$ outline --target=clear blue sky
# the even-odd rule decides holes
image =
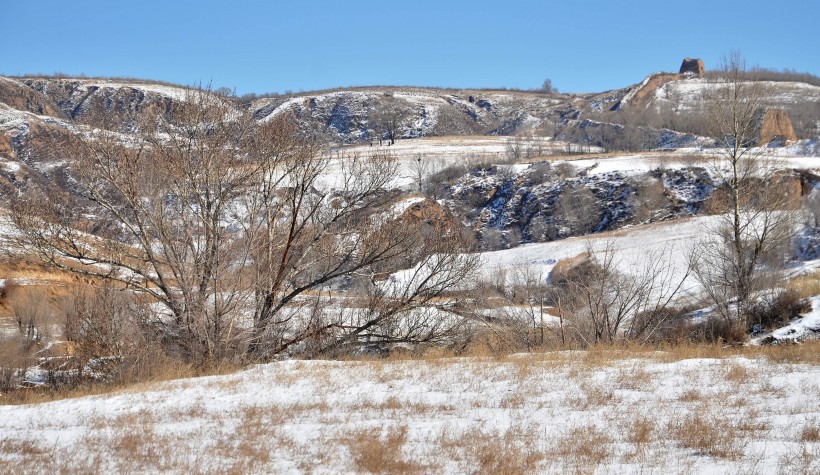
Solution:
[[[355,85],[408,85],[458,87],[539,87],[547,77],[563,92],[600,91],[629,85],[656,71],[676,71],[684,56],[704,58],[707,69],[729,50],[740,50],[750,64],[820,74],[820,0],[778,1],[596,1],[315,1],[133,1],[0,0],[0,74],[55,73],[148,78],[185,84],[204,83],[235,88],[238,94],[308,90]]]

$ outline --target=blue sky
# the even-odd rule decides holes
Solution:
[[[656,71],[676,71],[683,57],[701,57],[709,69],[729,50],[740,50],[750,64],[820,74],[820,2],[816,0],[765,2],[755,0],[737,1],[495,1],[272,1],[74,1],[0,0],[3,14],[0,32],[0,74],[55,73],[151,78],[185,84],[203,83],[234,88],[238,94],[305,90],[358,85],[407,85],[457,87],[539,87],[546,77],[561,91],[576,92],[600,91],[629,85]]]

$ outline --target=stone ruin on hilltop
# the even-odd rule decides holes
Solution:
[[[704,76],[705,70],[703,60],[701,59],[684,58],[680,68],[679,73],[683,75],[683,74],[692,75],[699,78]]]

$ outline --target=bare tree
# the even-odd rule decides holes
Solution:
[[[237,331],[238,308],[243,304],[237,265],[249,259],[240,238],[231,228],[234,199],[251,189],[255,157],[237,154],[236,150],[251,151],[255,130],[249,118],[237,114],[229,102],[205,90],[193,90],[172,110],[173,122],[165,117],[140,124],[140,133],[133,141],[99,130],[67,153],[74,158],[73,168],[78,186],[77,196],[53,190],[33,190],[14,204],[14,221],[23,233],[19,244],[53,266],[113,281],[148,295],[162,304],[168,315],[161,318],[164,335],[182,346],[187,354],[211,357],[219,355]]]
[[[426,181],[433,170],[433,166],[429,157],[426,157],[420,153],[416,155],[415,159],[410,161],[408,167],[412,177],[417,184],[419,193],[425,193],[427,186]]]
[[[395,143],[395,139],[398,137],[400,129],[405,121],[410,117],[411,104],[404,100],[391,97],[384,97],[381,101],[377,102],[371,110],[369,114],[369,120],[380,140],[384,139],[388,140],[391,145]]]
[[[553,287],[553,300],[562,313],[567,312],[566,325],[567,331],[585,346],[601,342],[630,341],[646,342],[654,338],[666,325],[671,314],[668,310],[676,298],[680,296],[684,282],[690,273],[691,266],[687,263],[672,263],[669,251],[651,252],[645,255],[638,267],[627,275],[619,271],[620,259],[611,242],[599,251],[588,245],[586,259],[562,274],[554,276]]]
[[[697,248],[698,257],[697,276],[716,305],[717,312],[729,322],[742,326],[756,292],[762,290],[765,276],[761,273],[763,265],[776,266],[778,260],[782,263],[783,255],[778,256],[793,235],[794,212],[789,211],[788,176],[765,148],[754,146],[760,132],[761,118],[766,91],[760,83],[750,76],[740,55],[736,52],[724,57],[720,71],[705,96],[714,136],[718,137],[718,157],[712,165],[712,172],[722,184],[715,194],[720,214],[716,224],[709,229],[710,238]]]
[[[558,89],[553,87],[551,80],[551,79],[548,78],[543,81],[541,88],[541,92],[542,91],[547,94],[556,94],[558,93]]]
[[[547,275],[539,271],[525,267],[512,270],[508,284],[508,291],[506,297],[512,305],[504,307],[504,323],[510,326],[518,340],[524,343],[527,350],[542,346],[546,343],[548,337],[556,335],[563,344],[563,324],[554,325],[554,318],[549,312],[551,294]]]
[[[597,199],[589,188],[581,186],[571,188],[568,186],[561,192],[556,203],[553,216],[559,226],[564,226],[566,235],[586,234],[593,232],[600,222],[601,218],[600,204]]]
[[[293,118],[283,115],[261,125],[233,107],[231,102],[206,90],[193,90],[170,115],[142,125],[135,139],[96,130],[71,151],[77,194],[51,189],[32,189],[14,202],[14,221],[21,231],[16,243],[50,265],[97,278],[147,296],[160,306],[145,327],[185,357],[199,362],[241,355],[262,359],[322,337],[332,341],[359,341],[351,337],[457,287],[468,275],[472,260],[459,254],[458,239],[449,239],[447,249],[433,245],[441,236],[458,235],[457,228],[432,233],[418,223],[400,222],[379,210],[389,203],[388,182],[394,178],[397,165],[391,155],[333,157],[320,153],[317,142],[300,134]],[[382,308],[362,325],[329,314],[333,292],[361,282],[366,292],[379,293],[379,277],[425,263],[431,277],[407,282],[403,291],[382,292]]]

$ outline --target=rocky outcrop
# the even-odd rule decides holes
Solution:
[[[184,99],[185,89],[168,86],[114,83],[106,81],[61,79],[28,79],[24,82],[30,87],[55,103],[63,116],[83,124],[103,125],[109,129],[128,128],[142,119],[152,119],[170,112],[175,102]]]
[[[31,112],[35,114],[62,118],[66,116],[59,109],[54,102],[45,95],[35,90],[23,83],[15,79],[0,77],[0,103],[3,103],[19,111]]]
[[[772,143],[774,141],[781,145],[791,142],[795,142],[797,138],[790,120],[785,111],[771,109],[762,114],[762,122],[758,140],[758,144],[763,145]]]
[[[612,109],[616,110],[626,106],[639,108],[644,107],[654,98],[657,90],[664,85],[672,81],[679,80],[682,75],[671,73],[657,73],[647,77],[641,84],[634,88],[628,93],[624,97],[617,107]]]
[[[448,90],[417,88],[363,88],[315,93],[307,96],[276,97],[257,99],[248,106],[251,113],[259,120],[266,120],[283,113],[293,114],[305,128],[323,135],[330,141],[340,143],[360,143],[376,139],[379,126],[372,113],[391,101],[399,110],[397,114],[402,118],[397,128],[397,138],[411,138],[429,136],[470,135],[507,135],[538,127],[557,114],[554,110],[559,104],[566,104],[557,98],[536,93],[519,91],[502,91]]]

